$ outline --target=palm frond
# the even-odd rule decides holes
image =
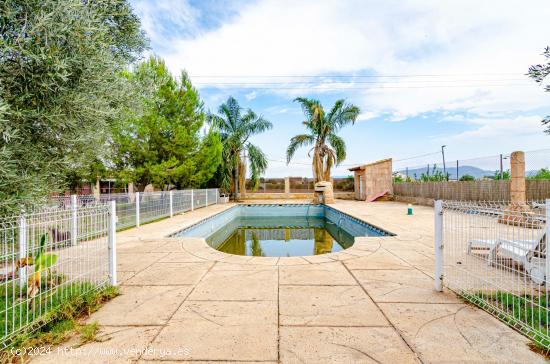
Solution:
[[[251,135],[255,135],[271,129],[272,129],[273,125],[271,122],[265,119],[261,116],[260,116],[250,124],[250,128],[249,129],[251,133]]]
[[[290,143],[286,151],[287,163],[288,164],[292,158],[298,148],[309,145],[314,144],[315,140],[314,136],[307,134],[300,134],[302,135],[298,135],[291,138]]]
[[[235,130],[238,126],[241,116],[241,108],[238,103],[236,99],[232,97],[229,97],[228,100],[219,107],[218,113],[224,115],[225,117],[227,127],[231,130]]]
[[[319,101],[315,99],[306,98],[302,97],[298,97],[293,100],[301,105],[302,110],[305,115],[307,120],[312,120],[314,117],[316,106],[317,106],[321,105]]]
[[[336,165],[338,165],[343,161],[345,160],[346,156],[346,145],[344,140],[340,137],[333,133],[329,135],[328,140],[329,143],[332,147],[335,153],[336,159]]]
[[[251,176],[251,180],[254,187],[257,187],[259,180],[260,175],[264,173],[268,166],[268,162],[266,156],[260,148],[251,143],[247,143],[246,148],[248,153],[248,157],[250,164]]]
[[[342,100],[338,100],[335,105],[331,111],[330,124],[333,125],[333,131],[335,132],[344,126],[349,124],[352,123],[353,125],[360,113],[360,109],[356,106],[351,104],[347,104]]]

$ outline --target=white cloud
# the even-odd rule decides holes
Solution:
[[[195,8],[191,6],[187,0],[157,0],[153,3],[143,0],[135,0],[132,5],[139,16],[143,28],[152,42],[158,44],[169,43],[169,39],[173,39],[176,37],[186,37],[199,35],[200,27],[196,20],[197,20],[199,13]],[[177,67],[176,71],[177,75],[183,67]]]
[[[541,124],[542,116],[538,115],[531,116],[521,116],[502,119],[503,118],[480,118],[466,119],[468,123],[474,124],[475,128],[471,130],[452,136],[452,138],[459,141],[476,139],[487,140],[497,140],[505,144],[507,140],[519,139],[527,137],[534,137],[543,136],[544,126]]]
[[[383,118],[388,121],[405,122],[412,117],[441,115],[441,123],[457,123],[468,129],[455,135],[445,135],[442,140],[452,137],[465,153],[483,153],[491,147],[496,150],[507,148],[535,149],[547,144],[547,136],[542,133],[541,116],[550,113],[550,95],[525,76],[528,66],[544,61],[539,54],[550,42],[546,25],[550,15],[550,8],[546,0],[535,0],[528,3],[516,1],[487,1],[471,0],[430,2],[423,0],[392,0],[383,2],[372,0],[334,0],[318,1],[263,0],[241,7],[236,15],[214,29],[204,29],[194,21],[193,11],[186,2],[163,7],[184,8],[173,22],[192,29],[185,35],[160,31],[159,17],[148,18],[148,12],[156,12],[153,4],[143,11],[144,26],[160,42],[167,45],[161,54],[174,72],[185,69],[193,76],[233,76],[237,78],[193,78],[194,84],[224,82],[278,82],[271,89],[268,83],[245,91],[250,101],[261,92],[262,98],[270,93],[287,96],[289,100],[297,95],[338,93],[338,97],[350,98],[364,110],[358,121]],[[325,77],[312,85],[309,78],[263,78],[258,76],[358,74],[382,75],[409,75],[405,77],[384,77],[357,79],[350,83],[338,83],[338,78]],[[289,167],[305,173],[309,168],[271,164],[269,175],[286,175]],[[229,85],[219,90],[220,96],[209,93],[210,100],[223,100],[239,85]],[[269,115],[286,112],[291,106],[278,105],[264,110]],[[419,138],[420,150],[428,143],[437,143],[439,136]]]
[[[252,92],[246,94],[245,97],[248,101],[250,101],[256,98],[257,97],[257,93],[256,91],[252,91]]]
[[[379,115],[378,113],[371,111],[363,111],[365,112],[361,112],[357,119],[357,122],[365,121],[378,117]]]
[[[193,75],[241,76],[246,75],[307,75],[327,73],[351,73],[369,69],[380,74],[458,74],[454,77],[439,78],[443,86],[454,86],[437,88],[377,89],[365,91],[364,106],[375,112],[390,112],[394,121],[429,111],[464,108],[477,112],[501,110],[503,105],[517,109],[540,106],[545,101],[543,92],[532,83],[532,88],[524,75],[529,65],[540,60],[539,55],[548,40],[547,35],[541,29],[550,15],[550,10],[545,1],[531,2],[529,6],[513,1],[485,2],[473,1],[429,3],[424,1],[393,1],[382,3],[374,1],[293,1],[265,0],[243,8],[239,15],[216,30],[204,33],[197,37],[175,40],[172,47],[173,52],[165,55],[168,65],[174,69],[185,68]],[[394,83],[383,86],[438,86],[425,77],[393,79]],[[321,91],[346,85],[325,84],[321,82],[317,87],[305,87],[310,90]],[[487,84],[507,84],[506,82],[523,86],[486,87]],[[292,95],[305,91],[288,89],[281,91]],[[455,87],[474,83],[480,87]],[[500,81],[512,78],[519,81]],[[220,79],[209,79],[214,83]]]

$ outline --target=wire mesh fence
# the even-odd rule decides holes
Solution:
[[[153,221],[169,216],[170,212],[170,200],[168,191],[163,191],[159,192],[140,193],[136,194],[136,198],[139,202],[139,222],[144,223]]]
[[[111,260],[114,243],[114,218],[112,218],[112,204],[96,204],[71,208],[50,208],[0,220],[0,342],[5,347],[17,335],[24,331],[30,331],[48,322],[52,312],[60,307],[66,301],[114,282]]]
[[[218,188],[197,190],[167,191],[129,194],[125,193],[102,195],[97,198],[91,195],[54,196],[49,204],[33,212],[0,219],[0,345],[7,346],[13,338],[24,331],[31,331],[47,322],[52,312],[71,299],[107,285],[116,283],[116,270],[115,239],[116,229],[123,229],[195,209],[218,203]]]
[[[531,202],[524,204],[514,204],[502,202],[479,202],[437,201],[435,205],[436,277],[436,288],[440,288],[441,283],[453,290],[466,299],[492,314],[532,339],[546,350],[550,349],[549,300],[547,279],[550,275],[550,258],[547,254],[548,229],[547,220],[550,210],[550,203]]]
[[[104,204],[112,201],[116,201],[117,220],[117,229],[120,230],[140,225],[141,224],[151,222],[180,213],[219,203],[219,189],[194,189],[192,190],[179,190],[146,192],[102,194],[97,197],[93,195],[72,195],[52,196],[47,207],[66,208],[70,208],[73,206],[88,206],[98,204]]]
[[[444,159],[442,153],[438,155],[431,152],[431,154],[420,158],[411,163],[411,159],[397,160],[393,162],[394,181],[401,182],[413,181],[434,182],[446,180],[456,181],[487,180],[506,180],[510,179],[510,153],[505,153],[466,159]],[[527,151],[524,153],[525,161],[525,175],[527,179],[543,179],[550,180],[550,149],[543,149],[541,150]]]
[[[441,160],[437,162],[427,163],[423,166],[409,167],[403,167],[403,162],[397,162],[394,166],[394,176],[393,191],[396,196],[411,197],[417,197],[425,199],[444,199],[474,201],[501,200],[510,200],[511,178],[511,158],[509,154],[501,154],[492,156],[461,160],[454,162],[448,160],[444,166]],[[526,200],[543,200],[550,197],[550,149],[525,152],[521,170],[525,177],[525,186]]]

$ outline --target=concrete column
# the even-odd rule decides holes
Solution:
[[[526,200],[525,168],[525,157],[523,151],[516,151],[511,154],[510,160],[511,166],[511,175],[510,196],[512,204],[524,204]]]
[[[284,182],[284,189],[285,197],[288,198],[290,197],[290,179],[289,177],[285,177]]]

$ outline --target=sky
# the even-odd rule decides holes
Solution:
[[[214,112],[231,95],[244,107],[250,108],[273,123],[273,129],[252,139],[269,157],[267,177],[312,176],[308,149],[299,149],[290,165],[285,164],[285,152],[291,137],[304,132],[302,111],[294,99],[299,96],[319,99],[327,110],[340,98],[361,108],[357,122],[339,131],[347,146],[347,159],[332,172],[336,176],[347,176],[349,166],[394,157],[394,169],[441,162],[440,146],[444,145],[447,160],[461,160],[509,153],[515,150],[533,151],[550,148],[550,135],[545,134],[541,119],[550,113],[550,94],[526,76],[529,65],[546,62],[541,52],[550,44],[550,7],[546,1],[467,0],[439,1],[299,0],[216,1],[212,0],[130,0],[151,42],[150,52],[162,57],[175,76],[186,70],[204,100],[206,109]],[[550,162],[550,152],[528,153],[528,163],[541,167]]]

